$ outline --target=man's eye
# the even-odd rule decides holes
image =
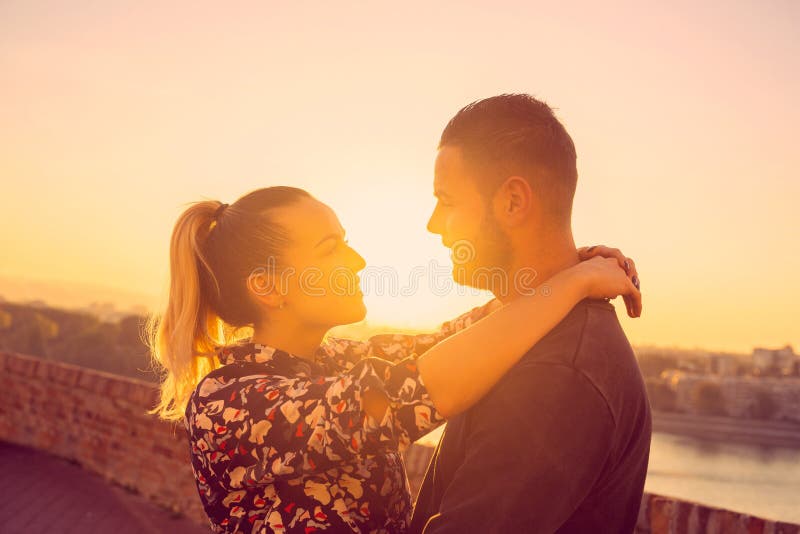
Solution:
[[[349,239],[345,239],[347,240],[341,240],[335,241],[333,245],[326,251],[325,255],[331,254],[335,252],[343,245],[349,245]]]

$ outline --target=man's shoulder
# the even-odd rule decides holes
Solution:
[[[521,397],[535,394],[531,385],[539,382],[558,379],[564,389],[563,396],[583,394],[590,388],[617,418],[627,402],[647,401],[643,382],[633,350],[617,318],[614,306],[605,300],[585,299],[573,308],[570,313],[526,354],[497,385],[493,391],[505,396],[501,391],[518,391]]]
[[[614,306],[606,300],[583,299],[555,327],[530,349],[517,365],[522,366],[540,364],[559,364],[579,368],[585,363],[584,358],[587,354],[608,351],[613,346],[619,347],[627,345],[627,340],[617,318]]]
[[[595,413],[604,413],[608,412],[607,399],[583,363],[587,358],[582,353],[596,351],[598,347],[587,347],[584,338],[587,328],[596,329],[592,316],[598,313],[606,316],[605,321],[616,320],[613,307],[606,301],[585,300],[580,303],[555,327],[525,354],[512,368],[471,411],[471,417],[489,417],[499,423],[510,414],[529,412],[532,406],[539,406],[546,410],[575,405],[574,399],[579,398],[584,408]]]
[[[504,376],[490,392],[467,412],[462,420],[456,427],[461,429],[462,439],[466,438],[465,443],[479,436],[497,435],[506,436],[510,440],[513,434],[519,438],[534,436],[539,444],[550,443],[555,447],[561,438],[573,435],[576,430],[575,425],[586,428],[589,423],[603,428],[603,436],[609,436],[615,425],[616,418],[606,396],[586,373],[576,367],[554,360],[532,360],[521,363]]]

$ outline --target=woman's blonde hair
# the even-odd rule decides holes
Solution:
[[[221,365],[216,359],[217,348],[245,337],[252,326],[260,317],[260,309],[248,293],[247,280],[253,270],[266,265],[270,258],[280,263],[280,254],[288,242],[287,231],[269,218],[270,210],[288,205],[310,194],[301,189],[280,186],[255,190],[229,206],[217,201],[202,201],[191,204],[179,217],[173,230],[170,245],[170,278],[167,304],[162,314],[149,316],[147,327],[147,336],[153,363],[160,373],[160,402],[149,412],[169,421],[182,420],[190,396],[202,378]]]

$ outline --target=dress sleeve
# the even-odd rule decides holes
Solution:
[[[414,359],[409,359],[393,364],[374,358],[367,358],[340,376],[308,378],[258,375],[238,378],[204,397],[202,388],[192,404],[188,420],[194,443],[198,443],[210,468],[231,488],[269,484],[282,477],[296,478],[300,474],[324,470],[346,459],[387,449],[401,450],[443,422],[443,418],[437,413],[419,376]],[[370,390],[380,390],[389,400],[389,406],[382,420],[378,421],[367,415],[362,406],[362,394]]]
[[[392,362],[398,362],[406,358],[419,356],[444,339],[466,328],[478,320],[489,314],[498,304],[495,299],[485,304],[460,315],[454,319],[444,322],[437,331],[431,333],[415,334],[406,334],[394,333],[373,335],[368,341],[357,341],[344,338],[328,338],[325,349],[343,366],[353,365],[361,359],[367,357],[376,357]]]

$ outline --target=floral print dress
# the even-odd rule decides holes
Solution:
[[[415,357],[438,342],[487,314],[489,303],[444,324],[437,333],[424,335],[378,335],[365,342],[332,338],[317,351],[313,361],[248,340],[219,349],[218,357],[222,366],[206,375],[196,387],[187,405],[184,422],[189,435],[191,460],[198,491],[214,533],[287,532],[406,532],[413,507],[400,451],[443,422],[431,401],[416,367]],[[366,415],[361,404],[362,395],[369,390],[382,391],[391,404],[381,422]]]

